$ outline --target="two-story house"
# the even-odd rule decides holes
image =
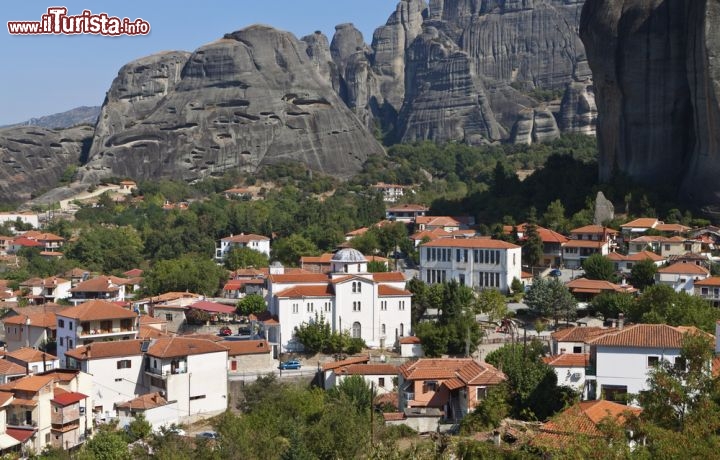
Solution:
[[[395,221],[407,223],[413,223],[417,217],[425,216],[429,209],[428,207],[414,204],[405,204],[387,208],[386,211],[385,218],[390,221]]]
[[[710,271],[703,266],[689,263],[676,263],[669,266],[660,268],[655,275],[655,280],[656,284],[661,284],[670,286],[677,292],[685,292],[689,294],[694,294],[694,283],[706,279],[710,277]]]
[[[494,288],[506,293],[510,289],[513,279],[521,280],[521,247],[504,241],[478,237],[471,238],[448,238],[435,240],[420,245],[420,268],[419,272],[421,279],[429,283],[438,283],[454,280],[460,284],[469,286],[475,289]]]
[[[63,246],[65,242],[64,238],[55,234],[47,232],[42,232],[34,230],[24,232],[22,236],[29,239],[36,241],[42,245],[42,250],[49,252],[58,252]]]
[[[221,239],[219,245],[216,249],[215,260],[221,263],[225,258],[232,248],[246,248],[254,250],[266,255],[268,258],[270,255],[270,238],[261,235],[240,233],[240,235],[233,235]]]
[[[403,197],[406,193],[411,193],[413,188],[412,186],[407,185],[391,184],[387,184],[382,182],[378,182],[370,187],[383,195],[383,201],[393,203],[399,199]]]
[[[414,227],[415,231],[431,231],[441,229],[446,232],[453,232],[461,229],[461,223],[452,217],[448,216],[419,216],[415,218]]]
[[[100,276],[80,282],[70,289],[72,297],[69,299],[74,305],[91,300],[97,299],[111,302],[114,301],[125,301],[126,284],[129,280],[112,276]]]
[[[124,340],[135,339],[138,332],[138,314],[112,303],[101,300],[92,300],[56,313],[57,323],[57,351],[61,366],[65,367],[67,363],[64,353],[79,346],[102,341]]]
[[[642,217],[643,218],[638,218],[621,225],[621,231],[624,241],[628,241],[636,237],[645,233],[649,230],[654,228],[663,223],[656,218],[652,218]]]
[[[47,352],[32,348],[21,348],[5,354],[5,360],[16,364],[22,367],[26,370],[26,374],[35,374],[50,371],[59,367],[59,362],[57,357]]]
[[[720,277],[716,276],[712,276],[701,280],[695,281],[693,285],[694,295],[702,298],[710,302],[715,308],[720,307]]]
[[[581,268],[584,260],[594,254],[600,254],[606,256],[617,249],[617,231],[600,225],[589,225],[571,230],[571,239],[564,244],[562,248],[563,254],[563,263],[567,268],[576,269]]]
[[[638,292],[633,286],[626,284],[617,284],[604,280],[592,280],[584,278],[576,278],[564,284],[577,300],[581,302],[588,302],[598,295],[607,292],[628,293],[633,294]]]
[[[21,442],[8,434],[7,419],[7,412],[11,403],[14,398],[12,392],[0,391],[0,455],[12,457],[18,457],[22,454],[21,449]]]
[[[587,372],[588,389],[589,399],[604,399],[625,403],[629,394],[637,394],[648,389],[648,376],[651,369],[662,361],[667,361],[675,365],[685,365],[680,355],[684,336],[688,333],[705,334],[694,327],[675,327],[663,324],[636,324],[615,330],[589,340],[588,343],[591,347],[590,360],[592,371]]]
[[[304,273],[294,274],[284,274],[282,267],[271,267],[271,274],[268,278],[268,313],[278,319],[280,325],[273,329],[268,338],[271,343],[280,344],[283,350],[300,350],[302,345],[294,339],[295,328],[305,323],[315,321],[316,317],[324,319],[334,332],[348,331],[352,337],[363,339],[368,346],[383,348],[393,346],[399,338],[411,334],[411,293],[405,289],[406,280],[400,272],[368,273],[366,257],[355,249],[345,248],[335,253],[331,260],[331,272],[327,274]]]
[[[535,226],[536,232],[542,242],[543,248],[543,256],[541,264],[544,266],[559,266],[563,264],[562,258],[563,254],[562,247],[570,240],[562,234],[540,226]],[[507,234],[512,235],[520,241],[527,241],[527,222],[513,226],[507,225],[503,227],[503,232]]]
[[[37,312],[9,317],[3,320],[5,332],[6,347],[8,351],[13,351],[23,347],[38,348],[56,340],[56,334],[57,324],[55,312],[51,312]]]
[[[228,349],[217,343],[200,338],[178,337],[156,339],[148,348],[145,354],[144,371],[149,380],[149,392],[158,392],[168,401],[177,401],[177,417],[212,416],[224,412],[228,406],[228,388],[227,375]]]
[[[586,370],[589,366],[589,353],[566,353],[564,354],[544,357],[543,361],[553,368],[557,376],[557,385],[570,387],[584,397],[585,383],[585,374]]]
[[[658,267],[662,265],[666,259],[662,256],[650,251],[643,251],[626,255],[616,252],[612,252],[607,256],[610,261],[613,262],[615,270],[623,275],[627,276],[631,274],[633,267],[638,263],[644,260],[649,259]]]
[[[20,283],[20,289],[28,292],[23,296],[33,303],[40,304],[48,302],[52,302],[56,303],[60,300],[69,298],[71,295],[70,291],[71,287],[71,281],[56,277],[49,277],[47,278],[32,278]]]
[[[441,411],[446,420],[460,420],[477,406],[487,395],[488,389],[504,381],[507,377],[492,365],[469,358],[454,359],[450,358],[423,358],[413,361],[409,361],[398,368],[399,410],[407,413],[415,408],[435,409]]]

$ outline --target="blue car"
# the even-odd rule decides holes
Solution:
[[[301,363],[297,360],[291,360],[283,362],[279,365],[279,369],[284,370],[293,370],[300,369],[301,367]]]
[[[557,269],[554,269],[550,271],[549,276],[554,277],[558,277],[562,276],[562,274],[561,270]]]

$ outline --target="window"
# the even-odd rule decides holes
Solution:
[[[353,293],[357,292],[357,284],[356,282],[352,282],[352,291]]]
[[[73,322],[69,322],[68,324],[69,330],[73,330]]]
[[[387,301],[381,301],[380,304],[380,310],[382,311],[386,311],[387,309]]]
[[[324,306],[325,312],[330,312],[331,310],[331,303],[329,302],[325,302]]]
[[[400,336],[404,336],[404,327],[403,323],[401,323],[399,329]]]
[[[117,368],[118,369],[126,369],[131,368],[131,360],[120,360],[116,362]]]
[[[358,322],[354,322],[352,326],[352,338],[361,338],[361,324]]]
[[[68,338],[67,342],[69,350],[70,349],[74,348],[73,347],[73,340],[69,338]]]
[[[386,333],[386,324],[382,323],[384,324],[381,324],[381,335],[385,335]]]
[[[403,311],[405,308],[405,301],[399,301],[399,302],[398,306],[399,310]]]
[[[299,305],[297,303],[293,303],[295,304],[292,304],[292,312],[294,313],[298,313],[299,311]]]
[[[120,382],[124,379],[120,378],[115,378],[114,381],[116,382]]]
[[[64,320],[62,319],[58,319],[58,325],[60,328],[64,328],[65,326]]]
[[[173,316],[172,313],[166,313],[165,316],[165,320],[167,321],[171,321],[173,320]]]
[[[650,367],[654,367],[658,365],[659,363],[659,357],[657,356],[648,356],[647,359],[647,366]]]
[[[487,387],[477,387],[476,390],[476,400],[479,401],[484,400],[487,396]]]
[[[385,387],[385,378],[380,377],[379,379],[378,377],[378,387],[383,388]]]
[[[437,390],[438,385],[437,381],[425,381],[423,387],[423,392],[425,393],[429,392],[433,392]]]
[[[361,310],[361,302],[359,301],[353,301],[353,311],[356,312],[360,312]]]
[[[683,357],[676,357],[674,361],[674,367],[676,370],[685,371],[687,368],[687,363],[685,358]]]
[[[38,365],[34,365],[31,367],[31,371],[33,374],[38,372]]]
[[[582,346],[574,346],[573,349],[573,353],[577,354],[578,353],[582,353]]]
[[[314,303],[311,302],[307,304],[306,309],[308,313],[310,313],[314,312]]]
[[[59,345],[62,346],[64,345],[64,340],[61,336],[59,339]]]
[[[195,395],[197,396],[192,396],[188,399],[191,400],[196,400],[205,399],[206,397],[206,395]]]

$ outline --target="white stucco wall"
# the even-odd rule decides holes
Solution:
[[[597,346],[596,365],[597,395],[600,399],[603,385],[610,385],[627,386],[628,394],[636,394],[647,389],[648,372],[652,369],[648,365],[648,356],[657,356],[661,359],[674,363],[676,357],[680,355],[680,349],[638,348],[630,348]]]

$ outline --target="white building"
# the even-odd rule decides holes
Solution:
[[[39,218],[38,214],[32,213],[0,212],[0,224],[8,222],[14,223],[18,221],[22,222],[24,224],[30,224],[35,228],[39,228]]]
[[[5,331],[6,349],[12,351],[25,347],[39,348],[50,341],[55,340],[57,323],[55,313],[51,312],[36,312],[38,313],[21,314],[4,319],[3,322]]]
[[[615,270],[625,275],[630,275],[633,267],[638,263],[649,258],[658,268],[662,265],[666,259],[663,257],[653,252],[647,251],[643,251],[627,255],[616,252],[611,253],[606,257],[613,262]]]
[[[655,275],[655,280],[656,284],[662,284],[670,286],[677,292],[685,292],[691,295],[694,293],[694,282],[704,280],[710,277],[710,271],[703,266],[690,263],[683,263],[679,262],[669,266],[660,268]]]
[[[59,367],[59,363],[58,358],[46,352],[45,352],[32,348],[21,348],[11,352],[7,353],[4,358],[8,361],[21,366],[26,369],[26,373],[31,374],[35,374],[50,371]]]
[[[106,341],[135,339],[138,332],[138,314],[112,303],[101,300],[92,300],[56,313],[57,321],[57,351],[61,366],[66,367],[65,353],[73,348],[95,342]]]
[[[454,280],[460,284],[469,286],[475,289],[496,288],[503,292],[508,292],[514,278],[521,280],[521,247],[504,241],[485,238],[474,237],[457,239],[447,238],[442,238],[420,245],[420,277],[428,283],[437,283]]]
[[[228,349],[217,343],[202,338],[173,337],[157,339],[149,346],[144,367],[145,376],[149,379],[149,392],[157,392],[168,401],[177,401],[178,423],[192,420],[195,417],[210,417],[224,412],[228,406],[228,382],[227,377]]]
[[[682,365],[681,351],[683,338],[686,333],[703,333],[693,327],[677,327],[661,324],[637,324],[613,331],[587,341],[592,350],[590,370],[586,375],[589,385],[589,399],[605,399],[623,403],[628,394],[637,394],[648,389],[648,372],[662,360],[673,364]]]
[[[293,274],[273,273],[268,278],[268,307],[270,314],[277,317],[279,325],[268,337],[269,341],[280,345],[283,351],[301,350],[302,345],[294,339],[294,331],[297,326],[314,321],[317,315],[329,323],[333,332],[349,331],[352,337],[362,338],[368,346],[383,348],[393,346],[399,338],[411,334],[411,293],[405,289],[406,280],[400,272],[367,273],[367,259],[358,250],[346,248],[336,252],[331,261],[331,272],[327,274]]]
[[[240,235],[233,235],[221,239],[219,247],[216,248],[216,253],[215,257],[218,262],[223,261],[232,248],[239,247],[237,248],[244,247],[263,253],[268,257],[270,257],[270,238],[261,235],[240,233]]]
[[[586,398],[585,389],[586,381],[585,376],[586,370],[589,366],[589,354],[585,353],[567,353],[556,355],[543,358],[544,362],[555,370],[557,377],[557,385],[570,387]]]
[[[99,421],[108,421],[115,417],[115,404],[123,402],[147,391],[147,387],[142,383],[143,365],[142,340],[124,340],[111,342],[98,342],[75,348],[66,352],[67,368],[78,369],[92,376],[93,389],[92,394],[94,404],[92,408],[95,419]]]
[[[126,285],[130,280],[113,276],[99,276],[94,278],[85,280],[78,283],[70,289],[71,296],[70,301],[75,305],[89,300],[98,299],[110,302],[115,301],[125,301]]]
[[[71,295],[70,291],[71,287],[71,281],[56,277],[49,277],[44,279],[40,278],[32,278],[20,283],[20,288],[27,289],[28,293],[25,297],[33,303],[41,304],[47,302],[57,302],[62,299],[68,299]]]

